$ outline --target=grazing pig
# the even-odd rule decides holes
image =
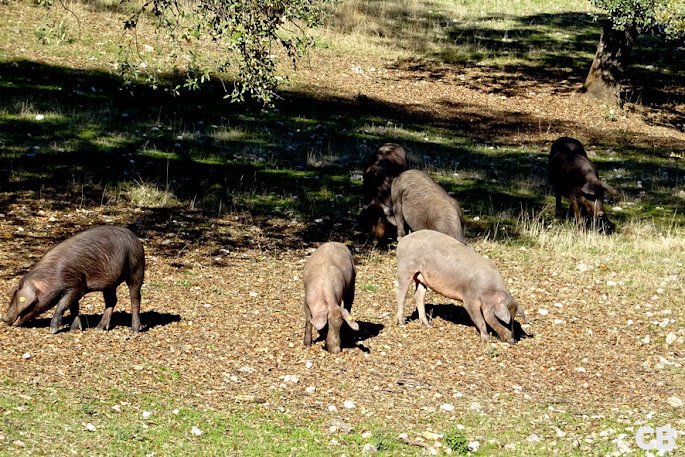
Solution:
[[[320,332],[327,325],[326,346],[329,352],[337,353],[341,351],[340,331],[343,320],[354,330],[359,330],[358,324],[351,318],[350,311],[354,297],[356,272],[352,256],[348,248],[344,244],[336,242],[327,242],[322,245],[309,257],[304,268],[303,279],[305,290],[304,309],[305,321],[304,346],[310,346],[312,342],[312,326]]]
[[[529,323],[521,306],[510,294],[501,275],[493,263],[462,243],[444,234],[430,230],[421,230],[408,235],[400,240],[396,249],[398,277],[398,306],[397,321],[400,326],[404,323],[404,307],[408,287],[411,281],[415,281],[417,287],[415,295],[419,317],[422,324],[431,327],[426,317],[424,299],[428,288],[446,297],[462,301],[472,321],[480,332],[481,338],[486,343],[489,339],[485,322],[496,331],[502,341],[514,343],[513,325],[514,317],[517,312],[521,315],[525,322]],[[506,324],[510,324],[510,330],[501,324],[500,320]]]
[[[397,144],[391,143],[386,143],[377,150],[367,161],[363,178],[363,186],[364,206],[358,218],[360,231],[370,233],[375,243],[393,236],[393,228],[396,224],[393,214],[391,195],[391,185],[395,178],[408,168],[405,150]]]
[[[63,314],[68,307],[73,318],[71,330],[82,329],[78,300],[90,291],[102,291],[105,299],[105,310],[97,328],[104,330],[109,330],[112,313],[117,301],[116,292],[117,286],[125,281],[129,288],[132,312],[132,330],[138,333],[140,329],[140,292],[144,276],[145,261],[143,246],[139,239],[127,228],[113,226],[98,226],[82,232],[58,244],[49,250],[42,259],[23,276],[13,294],[11,302],[2,319],[5,323],[15,326],[19,326],[54,306],[58,305],[50,322],[50,330],[54,335],[59,329]]]
[[[412,231],[427,229],[438,231],[467,244],[463,231],[463,213],[458,201],[450,196],[447,192],[424,172],[417,170],[407,170],[394,180],[392,187],[391,194],[398,234],[398,241],[405,235],[405,222]]]
[[[588,158],[585,150],[578,140],[567,137],[561,137],[552,144],[548,165],[549,181],[555,192],[557,217],[563,217],[562,196],[568,197],[575,221],[580,225],[585,224],[591,227],[595,227],[606,233],[612,233],[616,226],[609,220],[603,208],[604,191],[608,191],[612,196],[616,196],[620,193],[599,179],[595,165]]]

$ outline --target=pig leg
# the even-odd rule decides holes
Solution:
[[[79,330],[83,330],[83,328],[80,317],[79,312],[79,308],[78,301],[71,304],[69,310],[70,308],[70,314],[72,318],[73,316],[73,321],[70,328],[71,331]]]
[[[132,316],[132,321],[131,328],[133,332],[137,333],[141,330],[140,314],[141,292],[141,288],[143,280],[143,271],[141,268],[139,277],[127,283],[129,290],[131,304]]]
[[[464,300],[464,306],[472,321],[476,327],[480,334],[482,341],[487,343],[489,340],[489,336],[487,330],[487,326],[481,312],[481,303],[477,300],[473,302]]]
[[[58,332],[61,325],[61,320],[64,313],[66,309],[79,300],[83,295],[79,290],[74,289],[70,289],[65,293],[59,301],[56,309],[51,320],[50,327],[50,331],[53,335]]]
[[[559,218],[563,218],[562,196],[562,195],[560,191],[555,191],[556,207],[555,206],[556,217]]]
[[[411,273],[403,273],[401,266],[398,265],[398,290],[397,294],[398,298],[397,325],[402,325],[405,323],[404,314],[404,308],[409,285],[412,279]]]
[[[510,343],[515,343],[512,332],[501,324],[498,319],[495,315],[493,306],[484,306],[483,313],[485,320],[490,327],[494,329],[502,341]],[[513,327],[513,316],[512,318],[512,329]]]
[[[103,294],[105,301],[105,309],[102,316],[101,320],[96,328],[100,330],[109,330],[110,326],[110,323],[114,308],[117,302],[116,288],[111,288],[109,289],[103,290]]]
[[[393,201],[393,211],[395,220],[397,227],[397,236],[398,242],[405,234],[405,221],[403,215],[402,209],[402,205],[401,201]]]
[[[578,190],[573,190],[570,194],[570,204],[573,214],[575,222],[579,225],[581,225],[583,221],[580,206],[578,202]]]
[[[423,325],[429,328],[432,327],[428,321],[426,316],[425,307],[425,299],[427,288],[421,281],[422,278],[420,274],[415,278],[416,286],[415,299],[420,321]]]
[[[311,346],[312,342],[312,333],[311,312],[308,307],[305,303],[304,307],[305,317],[305,327],[303,343],[306,346]]]

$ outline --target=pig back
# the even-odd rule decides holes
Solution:
[[[550,184],[558,191],[568,196],[572,189],[581,187],[587,182],[598,180],[598,177],[595,165],[590,161],[584,148],[578,140],[567,137],[562,137],[553,142],[550,152],[548,167],[548,172]]]
[[[420,271],[429,288],[446,296],[459,299],[470,290],[474,293],[481,290],[485,287],[492,288],[501,288],[504,284],[500,274],[492,262],[461,242],[445,234],[431,230],[419,230],[402,238],[398,244],[396,251],[398,273],[404,275]]]
[[[305,292],[324,289],[336,296],[336,299],[342,299],[343,294],[348,288],[354,279],[355,273],[354,261],[348,248],[344,244],[336,242],[328,242],[323,244],[310,256],[305,265],[303,273],[303,279],[305,287]]]
[[[53,247],[30,272],[43,277],[55,275],[58,282],[68,286],[84,281],[85,291],[103,290],[117,285],[134,275],[142,280],[142,274],[145,264],[143,245],[134,233],[124,227],[110,226],[100,226],[81,232]]]

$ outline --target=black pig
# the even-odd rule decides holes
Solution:
[[[98,226],[80,233],[60,243],[49,250],[45,255],[20,281],[13,294],[11,302],[2,319],[5,323],[15,326],[19,326],[54,306],[58,305],[50,323],[50,333],[56,333],[59,329],[63,314],[68,307],[73,318],[71,330],[82,329],[78,303],[81,297],[92,291],[102,291],[105,299],[105,310],[97,329],[109,330],[112,313],[117,301],[116,292],[118,285],[125,281],[129,288],[132,312],[132,331],[140,332],[140,292],[144,276],[145,262],[143,244],[129,229],[115,226]]]
[[[393,212],[391,196],[391,185],[395,178],[408,168],[405,151],[400,145],[393,143],[386,143],[377,150],[367,161],[363,178],[363,188],[364,206],[358,218],[360,232],[370,233],[375,243],[385,239],[394,237],[394,228],[396,224]]]
[[[549,175],[549,181],[555,192],[557,217],[563,217],[562,196],[568,197],[575,221],[580,225],[586,224],[591,227],[595,227],[606,233],[614,232],[615,226],[608,218],[603,208],[604,193],[607,191],[615,197],[620,193],[599,179],[595,165],[589,160],[582,144],[578,140],[567,137],[561,137],[553,143],[550,151],[548,171]]]

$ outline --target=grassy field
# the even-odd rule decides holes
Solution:
[[[220,81],[177,96],[119,77],[120,46],[132,39],[121,30],[132,5],[93,0],[67,3],[73,14],[57,7],[50,11],[25,0],[0,3],[0,112],[0,303],[7,303],[18,280],[52,244],[92,224],[127,224],[144,240],[148,262],[143,297],[143,333],[130,335],[127,291],[120,287],[115,329],[103,334],[92,328],[102,310],[101,296],[93,293],[82,300],[82,313],[91,324],[84,332],[47,334],[49,313],[26,328],[0,328],[0,455],[362,455],[368,443],[382,455],[444,454],[449,446],[455,455],[655,455],[637,449],[634,433],[642,424],[680,429],[675,453],[682,452],[685,336],[684,235],[685,73],[682,44],[640,38],[624,111],[597,104],[577,93],[596,48],[600,27],[586,1],[341,1],[326,26],[315,32],[318,47],[294,69],[283,64],[284,83],[275,109],[227,104]],[[462,306],[435,294],[428,297],[433,329],[421,328],[414,312],[405,328],[395,326],[394,248],[376,249],[353,226],[360,207],[364,157],[388,140],[404,145],[413,167],[425,170],[460,201],[465,211],[466,235],[480,253],[492,258],[533,322],[517,345],[481,344]],[[301,265],[315,246],[331,239],[349,244],[359,269],[354,314],[362,327],[339,356],[331,357],[321,347],[302,348]],[[546,162],[551,141],[566,134],[583,140],[603,179],[623,193],[606,208],[618,231],[612,237],[578,231],[571,223],[554,219],[554,203],[546,182]],[[138,58],[175,85],[168,43],[144,23],[137,38]],[[217,50],[199,46],[208,62]]]

